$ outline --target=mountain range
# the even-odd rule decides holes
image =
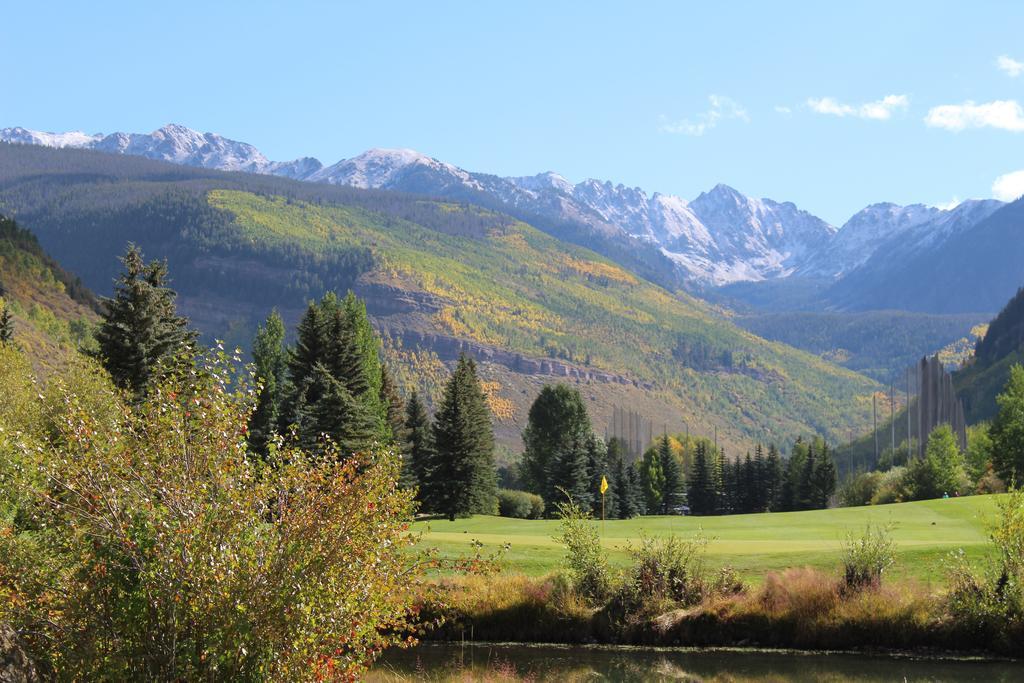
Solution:
[[[100,295],[109,295],[127,242],[135,242],[149,258],[166,259],[180,309],[209,340],[249,349],[257,325],[274,307],[293,326],[307,301],[329,291],[353,291],[366,302],[400,386],[432,399],[438,396],[449,366],[463,351],[477,358],[495,414],[498,440],[509,453],[517,453],[530,402],[546,382],[570,382],[579,385],[599,432],[608,426],[615,407],[629,406],[655,425],[719,436],[719,442],[737,453],[757,440],[787,443],[800,435],[822,433],[834,440],[863,429],[870,419],[868,395],[880,386],[872,379],[790,346],[766,340],[738,326],[726,312],[682,290],[661,287],[589,249],[559,239],[505,213],[471,204],[397,192],[297,181],[271,175],[212,170],[99,151],[0,143],[0,210],[37,237],[43,249]]]
[[[1011,264],[990,276],[1000,280],[989,295],[978,298],[951,297],[938,286],[918,297],[913,282],[935,279],[928,270],[950,245],[965,239],[1006,205],[996,200],[969,200],[951,208],[883,203],[867,206],[838,228],[788,202],[751,198],[722,183],[692,200],[592,179],[575,184],[553,172],[523,177],[505,177],[469,171],[411,150],[373,149],[328,166],[311,157],[284,162],[269,161],[255,146],[172,124],[148,134],[43,133],[22,128],[0,129],[0,141],[56,147],[76,147],[137,156],[203,168],[281,176],[309,182],[405,192],[467,202],[508,213],[561,239],[590,248],[660,285],[702,292],[724,287],[724,294],[751,304],[770,299],[773,307],[788,306],[819,310],[865,310],[894,308],[935,313],[958,313],[997,310],[1010,295],[1001,281],[1024,282],[1024,266]],[[766,298],[762,282],[772,294]]]

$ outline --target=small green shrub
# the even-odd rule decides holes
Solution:
[[[566,560],[567,568],[574,587],[579,594],[593,604],[598,604],[610,594],[611,585],[610,570],[604,553],[601,548],[598,528],[590,514],[579,507],[570,498],[567,502],[558,504],[558,514],[561,520],[561,535],[554,539],[565,545],[567,551]]]
[[[627,580],[627,590],[631,591],[636,600],[642,601],[660,597],[684,605],[692,605],[701,601],[707,592],[708,586],[704,568],[703,553],[709,541],[705,536],[699,535],[687,540],[673,536],[663,539],[655,539],[643,536],[639,547],[631,551],[634,562]]]
[[[531,496],[531,519],[539,519],[543,518],[545,507],[545,503],[542,497],[538,495]]]
[[[870,504],[877,492],[884,475],[880,472],[861,472],[854,476],[842,486],[839,492],[840,504],[844,507],[864,506]]]
[[[526,519],[538,519],[542,517],[544,508],[544,501],[540,496],[524,491],[508,489],[498,489],[498,507],[499,515],[503,517]]]
[[[968,563],[962,550],[952,556],[949,580],[948,609],[955,625],[960,628],[964,636],[1002,651],[1019,652],[1024,648],[1024,490],[1013,490],[998,503],[999,515],[989,534],[997,552],[996,560],[979,574]]]
[[[700,533],[690,539],[674,537],[659,539],[643,537],[639,546],[631,549],[633,563],[626,576],[607,606],[606,615],[614,630],[627,633],[634,628],[643,628],[643,624],[682,607],[693,607],[711,598],[742,593],[745,588],[732,567],[724,567],[713,574],[707,572],[704,561],[704,553],[709,539]]]
[[[895,545],[887,527],[872,526],[870,521],[860,536],[849,534],[844,545],[843,567],[844,571],[844,586],[847,590],[856,591],[867,588],[876,589],[881,586],[884,571],[895,563]]]
[[[910,499],[910,493],[905,484],[907,468],[900,465],[884,473],[877,484],[875,492],[870,501],[872,505],[878,505],[902,502]]]

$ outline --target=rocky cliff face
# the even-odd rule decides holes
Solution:
[[[0,624],[0,683],[36,683],[41,680],[36,668],[23,647],[16,631],[8,624]]]

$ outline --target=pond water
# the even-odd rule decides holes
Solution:
[[[410,650],[390,652],[374,669],[367,680],[379,682],[416,681],[558,681],[562,683],[589,681],[685,681],[715,683],[835,683],[973,681],[992,683],[1024,681],[1024,662],[874,656],[851,654],[781,652],[741,650],[708,650],[562,646],[507,644],[424,644]]]

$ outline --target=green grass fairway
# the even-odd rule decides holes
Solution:
[[[838,566],[845,535],[862,531],[867,523],[891,526],[892,537],[898,543],[898,561],[891,573],[897,577],[910,577],[926,582],[943,581],[945,559],[951,551],[962,548],[972,560],[979,562],[990,553],[987,543],[987,527],[996,515],[996,496],[969,497],[878,506],[788,513],[773,513],[711,517],[678,517],[658,516],[605,522],[602,542],[614,567],[628,564],[628,547],[637,545],[641,534],[662,537],[674,534],[688,539],[700,530],[711,539],[706,556],[710,566],[732,565],[747,579],[758,583],[766,571],[807,566],[830,569]],[[505,570],[537,575],[557,569],[563,558],[563,547],[552,538],[560,532],[558,520],[522,520],[483,516],[453,521],[435,520],[416,522],[414,530],[422,533],[422,546],[437,548],[443,557],[472,555],[471,543],[476,540],[485,544],[485,555],[507,542],[512,545],[501,561]]]

